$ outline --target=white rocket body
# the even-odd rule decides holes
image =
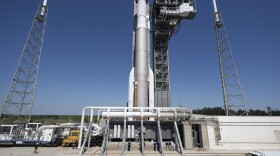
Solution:
[[[132,69],[129,76],[128,99],[128,107],[149,107],[154,108],[154,77],[152,69],[150,67],[150,35],[149,31],[150,27],[149,18],[149,4],[144,0],[137,0],[137,2],[134,1],[134,21],[133,42],[133,46],[132,51],[133,57],[133,64]]]

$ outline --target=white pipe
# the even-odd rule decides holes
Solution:
[[[128,107],[133,107],[133,102],[134,88],[134,80],[135,82],[134,73],[134,67],[133,67],[130,72],[129,76],[129,80],[128,93]]]
[[[91,126],[92,126],[92,120],[93,120],[93,109],[91,109],[91,114],[90,114],[90,123],[91,125],[89,125],[87,130],[89,131],[89,135],[92,135],[92,127]],[[89,137],[89,139],[88,139],[88,148],[90,148],[91,137]],[[90,127],[91,127],[91,128]],[[90,129],[89,129],[90,128]]]
[[[139,112],[126,112],[126,116],[129,117],[157,117],[157,113],[153,112],[141,112],[143,113]],[[110,118],[123,117],[124,117],[124,112],[110,112]],[[172,112],[173,113],[162,112],[161,115],[163,117],[174,117],[174,113]],[[108,113],[107,112],[104,112],[101,114],[103,117],[107,117],[108,115]]]
[[[44,0],[43,5],[42,3],[41,14],[39,15],[44,16],[46,10],[47,4],[47,0]]]
[[[128,125],[128,129],[127,138],[131,138],[131,134],[130,136],[131,130],[131,125]]]
[[[135,117],[141,117],[141,112],[139,111],[142,111],[144,117],[159,117],[153,112],[156,112],[161,111],[162,113],[160,114],[164,114],[163,117],[174,117],[175,112],[177,114],[176,116],[178,117],[187,116],[191,114],[191,112],[190,110],[186,108],[176,107],[159,107],[155,108],[145,107],[100,107],[86,106],[88,107],[84,107],[82,116],[81,125],[83,127],[85,110],[90,109],[98,110],[102,110],[102,111],[100,111],[102,117],[108,119],[111,117]],[[135,110],[132,112],[127,112],[125,111],[129,109]],[[104,110],[105,112],[101,112]]]
[[[215,18],[215,22],[219,22],[219,18],[218,11],[217,7],[216,0],[213,0],[214,12]]]
[[[82,112],[81,125],[80,129],[80,133],[78,145],[78,149],[82,148],[81,147],[82,137],[83,132],[82,134],[84,121],[85,110],[88,108],[85,107]]]
[[[131,128],[131,138],[134,138],[134,125],[132,125]]]
[[[114,125],[114,131],[113,138],[117,138],[117,125]]]
[[[149,106],[150,108],[154,108],[154,76],[153,72],[151,68],[149,68]]]
[[[117,138],[122,138],[120,137],[121,129],[121,125],[118,125],[117,132]]]
[[[154,108],[154,74],[151,68],[149,68],[149,106],[150,108]],[[156,119],[152,117],[148,119],[151,121],[153,121]]]
[[[215,13],[217,13],[218,12],[216,2],[216,0],[213,0],[214,12]]]
[[[145,107],[132,107],[134,108],[129,108],[131,109],[140,111],[142,108],[145,112],[145,110],[150,110],[150,109],[154,110],[169,111],[173,111],[174,109],[182,111],[190,111],[190,109],[179,107],[159,107],[155,108]],[[114,110],[123,111],[125,109],[130,109],[127,107],[102,107],[96,106],[98,107],[94,106],[87,106],[82,110],[91,109],[102,109],[106,111],[109,110],[107,109]]]

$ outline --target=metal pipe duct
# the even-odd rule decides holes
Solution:
[[[191,116],[191,110],[190,110],[186,108],[162,107],[153,108],[147,107],[100,107],[88,106],[83,108],[82,114],[80,131],[84,130],[83,129],[82,127],[84,126],[86,110],[87,111],[93,112],[98,111],[98,115],[100,112],[102,117],[107,119],[107,121],[109,121],[111,117],[127,118],[132,117],[132,118],[137,117],[142,121],[147,117],[157,117],[158,121],[162,120],[166,120],[166,118],[171,118],[167,120],[173,119],[171,120],[175,121],[179,119],[183,120]],[[80,133],[80,138],[78,144],[78,148],[80,149],[81,148],[82,138],[82,133]],[[131,136],[133,139],[134,135],[134,128],[132,128],[131,132]],[[94,114],[90,112],[90,119],[92,119]],[[134,110],[134,112],[129,112],[130,109]]]

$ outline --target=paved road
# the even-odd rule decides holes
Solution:
[[[0,147],[0,156],[63,156],[66,154],[70,156],[71,155],[75,155],[77,156],[78,151],[74,149],[70,148],[52,147],[51,148],[47,147],[39,147],[37,152],[35,154],[34,151],[34,147]]]

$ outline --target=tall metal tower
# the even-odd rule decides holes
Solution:
[[[222,17],[221,13],[217,11],[217,9],[216,0],[213,0],[214,10],[215,25],[218,53],[220,70],[222,86],[223,96],[224,101],[225,113],[227,116],[232,115],[248,115],[248,113],[245,102],[239,79],[236,68],[230,45],[228,39],[224,23]]]
[[[9,118],[13,120],[18,123],[23,122],[29,122],[32,110],[34,99],[36,83],[38,72],[43,41],[44,34],[45,30],[47,15],[47,0],[44,0],[43,4],[39,6],[39,7],[35,15],[34,20],[27,39],[20,59],[11,84],[1,113],[1,117],[3,121]]]
[[[170,88],[170,82],[169,65],[168,42],[172,35],[178,32],[182,19],[193,19],[196,14],[195,4],[195,0],[154,0],[153,8],[152,13],[153,39],[153,63],[154,73],[155,103],[155,107],[171,107]]]

